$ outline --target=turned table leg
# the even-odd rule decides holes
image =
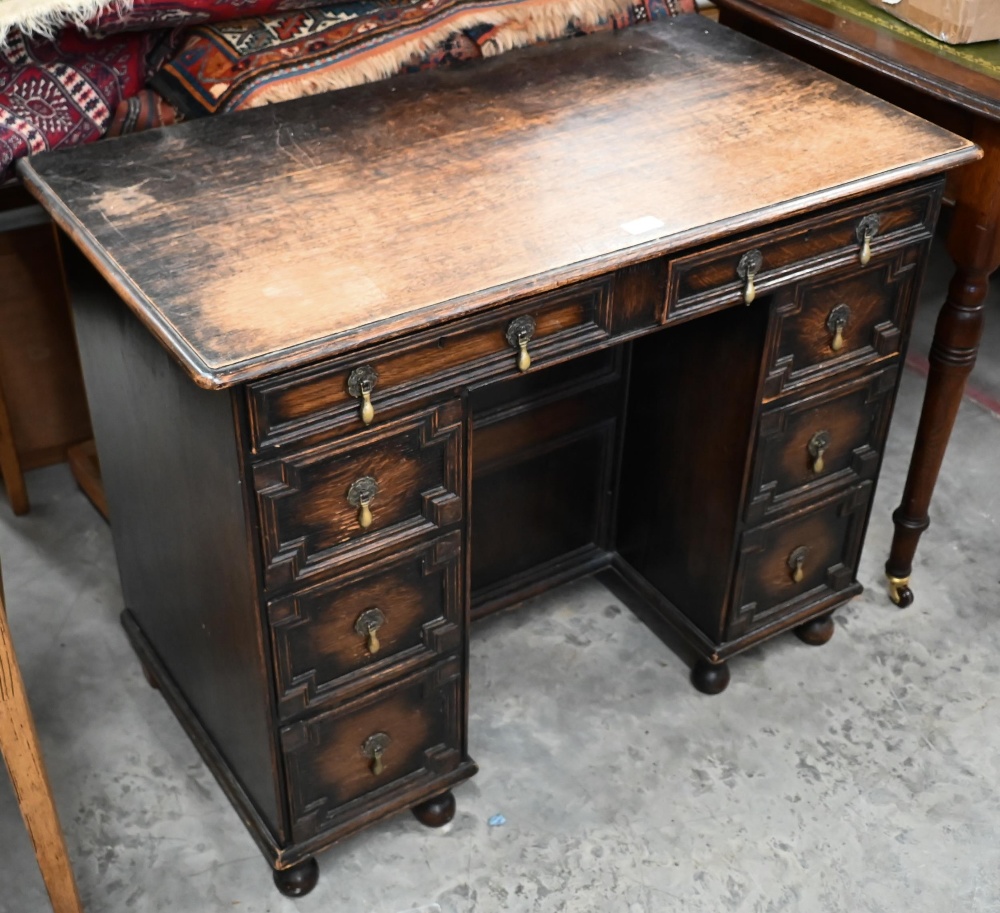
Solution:
[[[83,913],[39,745],[36,731],[13,648],[3,600],[2,581],[0,581],[0,750],[9,772],[20,810],[34,847],[37,861],[55,913]]]
[[[957,268],[945,303],[939,315],[929,357],[930,369],[915,443],[901,504],[893,514],[895,532],[886,569],[892,601],[903,608],[914,601],[909,585],[912,563],[920,536],[929,524],[928,509],[969,374],[975,363],[983,329],[983,303],[989,288],[989,276],[1000,264],[1000,125],[979,119],[972,138],[984,149],[985,158],[958,171],[955,182],[956,206],[947,248]]]

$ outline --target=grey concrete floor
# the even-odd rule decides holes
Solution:
[[[73,485],[64,466],[30,475],[32,513],[17,520],[0,501],[0,540],[11,622],[82,895],[90,913],[130,911],[350,911],[356,913],[534,911],[892,913],[1000,911],[1000,471],[1000,419],[970,401],[962,409],[915,570],[916,605],[900,612],[883,595],[882,572],[922,394],[922,376],[906,371],[860,572],[867,591],[837,615],[837,635],[821,649],[784,636],[733,661],[733,685],[715,699],[692,691],[685,666],[594,581],[577,582],[480,626],[473,632],[470,749],[482,772],[457,791],[459,813],[443,831],[425,830],[407,814],[391,819],[321,855],[321,881],[311,896],[295,902],[276,893],[266,863],[161,698],[145,684],[118,622],[121,601],[109,531]],[[7,778],[0,778],[0,912],[40,913],[49,907]],[[974,383],[1000,393],[1000,343],[992,334]],[[947,263],[938,259],[923,310],[932,316]],[[922,314],[914,354],[926,353],[927,319]],[[1000,329],[1000,299],[990,307]]]

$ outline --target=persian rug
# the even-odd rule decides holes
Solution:
[[[102,40],[89,38],[70,28],[54,39],[28,38],[16,30],[9,35],[7,46],[0,50],[0,182],[6,177],[14,161],[22,156],[96,140],[103,135],[118,104],[124,99],[136,94],[172,48],[161,32],[128,34]]]
[[[80,25],[115,5],[116,0],[0,0],[0,47],[6,46],[8,35],[14,30],[28,36],[42,35],[50,37],[65,25],[72,24]],[[120,7],[127,6],[127,0],[121,0]]]
[[[320,3],[324,0],[133,0],[126,6],[109,5],[83,27],[89,32],[104,35],[120,32],[189,26],[210,22],[264,15],[275,12],[292,10]]]
[[[51,38],[65,26],[72,26],[90,35],[99,36],[125,31],[141,31],[252,16],[316,5],[323,0],[0,0],[0,48],[6,44],[8,35],[15,30],[28,37],[42,36]]]
[[[419,69],[479,56],[488,57],[518,46],[604,28],[621,28],[633,23],[693,11],[693,0],[423,0],[363,0],[278,15],[231,21],[191,29],[177,55],[161,69],[149,84],[187,119],[242,109],[381,79],[408,69]]]
[[[182,119],[178,111],[154,91],[150,89],[142,89],[135,95],[120,102],[113,113],[110,123],[105,133],[105,137],[115,137],[158,127],[170,126]]]
[[[0,0],[0,184],[9,178],[14,161],[26,155],[92,141],[103,136],[116,117],[120,129],[154,123],[169,123],[174,115],[160,99],[145,106],[129,104],[156,69],[171,54],[181,33],[175,30],[148,30],[134,34],[123,34],[133,28],[145,29],[151,23],[175,25],[264,12],[307,4],[312,0]],[[99,28],[113,34],[97,35]]]

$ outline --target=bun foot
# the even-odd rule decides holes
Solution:
[[[903,578],[896,578],[888,575],[889,591],[890,598],[894,604],[901,608],[905,608],[911,605],[914,600],[914,595],[909,586],[909,577]]]
[[[289,897],[301,897],[310,893],[316,885],[319,877],[319,867],[315,858],[310,857],[290,868],[273,871],[273,877],[275,885],[282,894]]]
[[[452,792],[448,791],[414,807],[412,811],[417,820],[426,826],[435,828],[444,826],[453,819],[456,809],[456,801]]]
[[[705,694],[712,695],[718,694],[724,691],[730,683],[730,670],[727,662],[711,663],[705,660],[699,660],[692,668],[690,678],[692,683],[697,690]]]
[[[795,628],[794,632],[804,643],[814,646],[820,646],[828,642],[835,632],[835,625],[831,615],[825,615],[813,619]]]

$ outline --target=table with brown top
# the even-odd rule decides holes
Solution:
[[[61,227],[82,360],[122,580],[125,627],[141,659],[253,833],[285,893],[305,894],[317,879],[316,852],[405,807],[435,826],[455,814],[451,788],[476,771],[467,753],[469,622],[576,576],[600,572],[654,630],[692,662],[694,685],[710,694],[726,688],[731,656],[788,630],[817,645],[833,634],[832,613],[861,590],[856,574],[914,304],[939,208],[945,170],[976,159],[974,145],[696,16],[517,52],[475,67],[429,73],[146,134],[23,163],[22,178]]]
[[[938,319],[929,358],[930,374],[902,502],[894,514],[895,534],[886,568],[892,600],[903,607],[913,602],[909,581],[919,538],[929,524],[928,509],[968,376],[974,365],[983,329],[983,306],[991,275],[1000,263],[1000,41],[956,47],[942,43],[861,0],[717,0],[723,22],[974,140],[985,151],[982,160],[955,173],[948,189],[956,204],[948,236],[948,250],[957,268]]]

